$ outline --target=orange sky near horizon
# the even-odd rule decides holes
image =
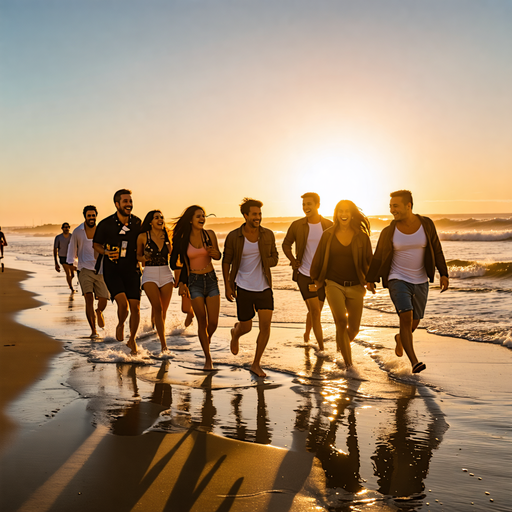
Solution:
[[[113,211],[112,194],[122,187],[132,188],[136,214],[142,218],[149,209],[161,208],[167,218],[178,216],[189,204],[199,204],[220,217],[238,216],[238,204],[245,195],[264,201],[264,216],[301,216],[301,193],[315,190],[322,198],[321,213],[329,216],[340,199],[351,199],[368,215],[387,214],[390,191],[403,188],[412,189],[417,213],[511,214],[512,210],[512,71],[509,60],[512,52],[512,2],[426,2],[323,0],[314,3],[304,0],[191,2],[126,0],[122,6],[113,0],[76,2],[24,0],[22,8],[19,2],[3,0],[0,21],[0,113],[0,166],[2,178],[0,225],[13,226],[81,221],[82,206],[95,203],[102,218]]]

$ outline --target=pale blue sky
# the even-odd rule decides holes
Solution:
[[[0,163],[3,197],[0,207],[0,225],[79,221],[83,204],[98,204],[101,216],[112,211],[112,192],[121,187],[133,188],[136,211],[141,217],[154,206],[162,209],[167,217],[178,215],[189,204],[198,203],[221,216],[238,215],[237,203],[247,194],[262,199],[266,215],[301,215],[300,195],[309,189],[321,193],[323,213],[330,214],[337,199],[351,198],[369,214],[386,213],[389,190],[412,188],[417,211],[427,213],[512,212],[512,2],[505,0],[354,1],[292,0],[157,0],[0,0]]]

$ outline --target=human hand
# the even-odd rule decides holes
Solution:
[[[236,296],[236,295],[231,288],[230,284],[226,283],[225,288],[225,295],[226,299],[230,302],[232,302],[235,300]]]
[[[448,276],[441,276],[440,279],[440,285],[441,289],[440,291],[441,293],[445,291],[449,288],[449,280]]]
[[[292,269],[294,270],[298,270],[302,264],[300,260],[295,259],[295,260],[291,262]]]
[[[372,294],[376,294],[376,287],[375,283],[371,283],[369,282],[365,284],[368,291],[372,292]]]
[[[60,266],[58,263],[55,263],[55,269],[58,273],[59,272],[61,271]]]
[[[190,298],[190,293],[187,285],[183,283],[179,283],[179,290],[178,292],[181,297],[185,297]]]

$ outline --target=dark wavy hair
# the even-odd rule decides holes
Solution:
[[[192,226],[191,222],[194,215],[197,210],[201,210],[205,212],[204,208],[198,205],[192,205],[184,210],[180,217],[174,219],[172,231],[172,245],[177,248],[180,254],[181,254],[184,248],[188,247]]]
[[[144,233],[151,230],[151,223],[154,217],[155,213],[160,213],[163,217],[163,212],[162,214],[161,210],[156,209],[148,212],[145,217],[141,225],[140,232]],[[168,228],[165,225],[165,220],[164,222],[164,230],[168,232]]]
[[[341,207],[341,203],[348,203],[351,215],[351,220],[350,225],[357,233],[358,229],[369,236],[371,235],[370,223],[368,219],[358,207],[352,201],[348,200],[342,200],[337,203],[334,211],[333,218],[334,225],[335,229],[339,227],[338,211]]]

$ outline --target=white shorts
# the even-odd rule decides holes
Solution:
[[[173,274],[169,266],[166,265],[162,266],[145,266],[143,272],[141,285],[143,286],[146,283],[151,282],[155,283],[160,288],[169,283],[173,283],[174,281]]]

